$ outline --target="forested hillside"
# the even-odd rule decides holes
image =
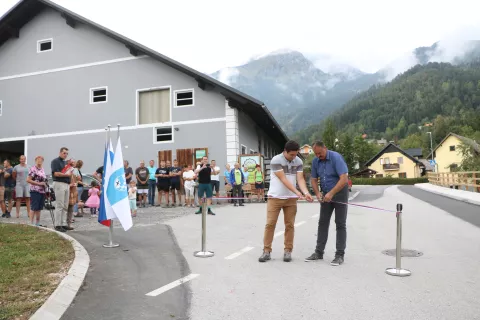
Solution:
[[[446,63],[430,63],[424,66],[418,65],[398,76],[388,84],[375,86],[368,90],[356,96],[330,117],[337,131],[349,134],[355,137],[367,133],[367,139],[374,138],[385,138],[389,141],[396,140],[405,148],[423,147],[428,154],[429,138],[426,132],[433,131],[434,144],[441,141],[449,131],[480,141],[480,63],[472,63],[456,66]],[[311,126],[295,134],[295,138],[302,143],[308,143],[317,138],[321,138],[325,122]]]

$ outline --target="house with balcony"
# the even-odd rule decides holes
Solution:
[[[366,168],[375,172],[375,177],[380,178],[390,176],[397,178],[415,178],[423,176],[425,173],[425,165],[417,158],[393,143],[390,143],[373,157],[365,164]]]
[[[461,164],[463,160],[463,155],[459,147],[463,144],[464,145],[470,146],[477,156],[480,156],[480,145],[475,141],[469,138],[453,133],[449,133],[433,150],[433,155],[436,165],[436,172],[442,173],[456,171]],[[427,158],[431,159],[432,155],[431,153]]]
[[[304,157],[308,157],[311,154],[313,154],[313,150],[311,145],[306,144],[304,145],[300,148],[300,155],[301,153]]]

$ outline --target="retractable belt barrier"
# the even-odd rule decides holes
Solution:
[[[396,227],[396,266],[393,268],[388,268],[384,271],[389,275],[394,276],[405,277],[411,275],[411,271],[401,267],[401,253],[402,231],[402,216],[403,204],[396,204],[396,210],[392,210],[371,206],[354,203],[349,203],[337,201],[331,201],[329,202],[319,202],[322,203],[334,203],[346,205],[381,211],[393,213],[396,213],[397,226]],[[206,225],[207,205],[206,198],[202,198],[202,250],[194,252],[194,256],[199,257],[212,257],[214,253],[206,250]],[[250,200],[250,198],[244,197],[213,197],[210,199],[223,200]],[[303,197],[293,196],[290,196],[282,198],[286,199],[304,199]],[[311,203],[317,203],[315,200]]]

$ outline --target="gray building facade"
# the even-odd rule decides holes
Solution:
[[[134,169],[142,161],[179,158],[181,164],[195,162],[195,154],[199,155],[204,151],[223,169],[226,163],[234,164],[242,153],[258,152],[269,158],[282,150],[287,138],[273,117],[263,103],[228,86],[103,27],[47,0],[22,0],[0,19],[0,154],[25,154],[31,166],[37,155],[45,156],[45,170],[50,173],[50,161],[57,156],[60,148],[64,146],[70,148],[70,156],[84,161],[84,173],[90,173],[102,164],[107,124],[111,125],[111,137],[114,142],[117,136],[116,124],[120,124],[124,157]]]

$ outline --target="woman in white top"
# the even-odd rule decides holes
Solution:
[[[187,167],[186,165],[183,174],[184,185],[185,195],[185,200],[186,206],[190,205],[190,207],[194,207],[193,202],[194,196],[194,192],[195,180],[196,176],[193,170],[192,169],[192,165],[188,165]]]

